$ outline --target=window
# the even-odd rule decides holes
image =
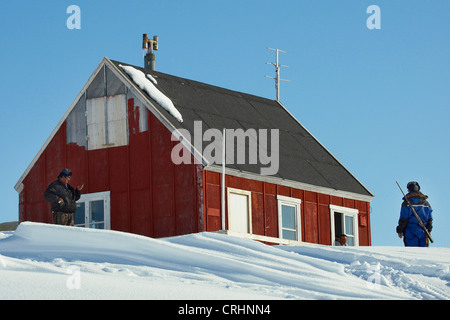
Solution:
[[[87,99],[87,124],[88,146],[88,150],[92,150],[110,147],[128,145],[127,122],[127,116],[126,95],[122,94],[121,95],[102,97],[90,99]]]
[[[241,233],[252,233],[251,214],[251,192],[232,188],[227,188],[228,204],[228,230]]]
[[[301,229],[300,208],[301,200],[299,199],[277,195],[278,207],[278,211],[279,237],[285,239],[290,240],[301,241]]]
[[[88,194],[82,195],[80,199],[77,202],[77,209],[74,216],[75,226],[82,227],[100,229],[110,229],[110,191],[104,192]]]
[[[359,242],[358,231],[358,210],[349,208],[332,205],[330,205],[331,230],[331,234],[332,244],[335,240],[335,237],[343,234],[347,235],[347,246],[358,246]]]

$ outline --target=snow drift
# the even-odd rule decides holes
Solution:
[[[214,233],[201,233],[162,239],[156,239],[115,231],[97,230],[27,222],[20,224],[16,231],[0,233],[0,299],[244,299],[450,299],[450,248],[362,247],[331,247],[316,245],[292,246],[269,246],[250,240]]]

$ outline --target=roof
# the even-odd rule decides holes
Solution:
[[[154,114],[173,132],[181,129],[188,130],[193,141],[196,133],[194,122],[200,121],[203,131],[213,128],[220,130],[231,129],[254,130],[258,133],[260,129],[279,129],[279,169],[274,175],[266,176],[260,174],[262,167],[269,167],[260,163],[254,164],[232,164],[227,154],[226,169],[229,174],[296,187],[305,190],[346,197],[359,200],[370,201],[375,196],[355,177],[279,102],[272,100],[199,82],[190,80],[112,60],[105,57],[97,67],[74,101],[17,183],[15,189],[20,192],[22,182],[32,167],[91,83],[95,81],[95,77],[105,65],[130,89],[136,92],[145,103],[147,108]],[[120,65],[131,66],[147,75],[151,75],[156,81],[155,86],[162,94],[169,98],[182,116],[182,123],[159,104],[145,91],[135,84],[131,78]],[[200,155],[206,170],[220,171],[220,167],[202,154],[200,149]],[[266,154],[271,155],[272,146],[269,133]],[[200,148],[191,140],[191,151],[195,154]],[[212,142],[202,141],[202,150]],[[257,136],[258,147],[265,146]],[[250,145],[246,140],[246,148]]]
[[[183,122],[179,122],[158,104],[154,104],[172,125],[178,129],[187,129],[194,140],[194,121],[201,121],[203,132],[207,129],[214,128],[219,130],[228,129],[242,129],[246,131],[250,129],[279,129],[279,168],[277,173],[267,178],[273,181],[290,181],[332,190],[342,191],[361,195],[373,198],[373,194],[355,177],[280,103],[276,101],[199,82],[182,78],[151,70],[132,66],[147,75],[151,75],[157,82],[156,87],[164,94],[171,99],[174,105],[183,117]],[[234,164],[230,164],[227,157],[227,170],[255,175],[259,175],[261,171],[261,164],[237,164],[236,158]],[[123,75],[131,80],[127,74],[119,65],[130,66],[126,63],[110,60]],[[203,141],[203,150],[211,142]],[[150,98],[143,90],[139,88],[142,94]],[[270,134],[268,145],[270,150]]]

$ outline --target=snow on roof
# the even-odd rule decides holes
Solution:
[[[147,74],[147,76],[156,86],[157,82],[156,79],[151,75],[149,74]]]
[[[160,91],[156,88],[155,84],[157,83],[155,79],[151,78],[150,80],[146,77],[144,73],[130,66],[119,65],[131,78],[135,84],[139,86],[143,90],[154,100],[180,122],[184,122],[182,116],[176,108],[171,100]]]

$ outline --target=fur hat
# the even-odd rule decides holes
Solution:
[[[418,192],[420,190],[420,186],[417,181],[412,181],[407,184],[407,189],[411,192]]]

